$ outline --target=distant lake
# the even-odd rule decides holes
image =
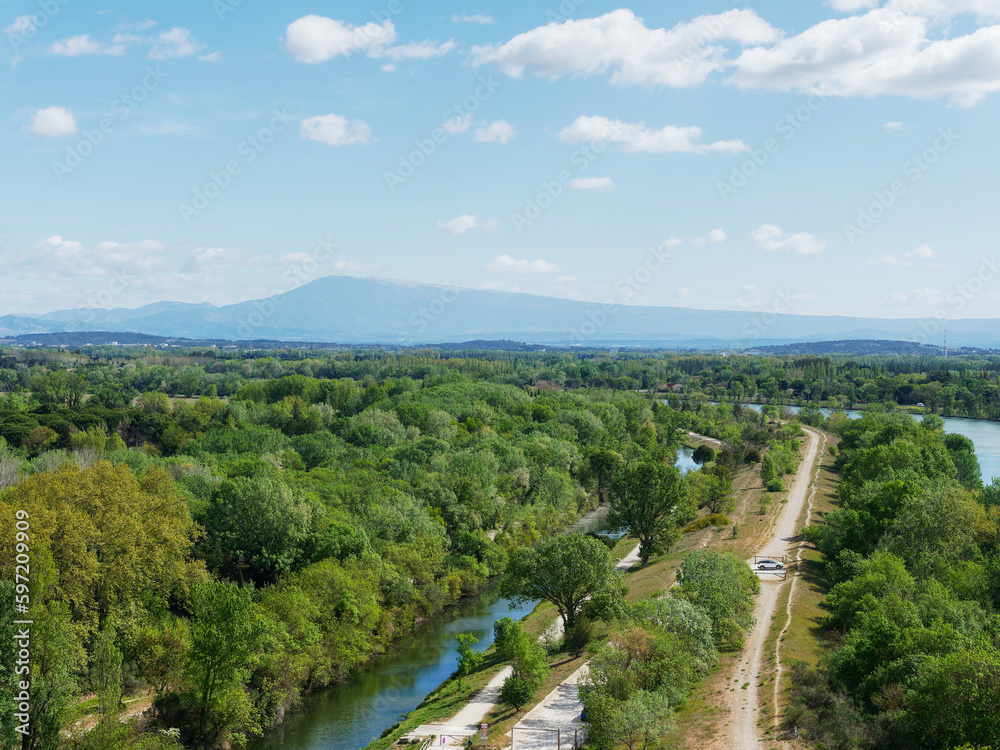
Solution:
[[[995,478],[1000,477],[1000,422],[950,417],[943,417],[946,432],[964,435],[973,441],[982,471],[983,482],[988,485]],[[862,416],[863,412],[855,410],[844,411],[849,418],[855,419]],[[763,407],[758,404],[744,404],[760,413]],[[824,416],[829,416],[834,411],[826,408],[820,408]],[[798,413],[802,407],[798,406],[787,406],[790,411]],[[913,415],[917,420],[922,420],[923,415]]]

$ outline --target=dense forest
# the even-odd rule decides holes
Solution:
[[[829,559],[831,630],[844,639],[818,671],[797,673],[797,721],[830,747],[880,747],[919,713],[921,737],[895,746],[941,748],[987,737],[997,729],[978,713],[959,726],[938,726],[924,704],[944,681],[995,670],[997,487],[982,488],[972,447],[958,436],[943,436],[932,414],[920,425],[890,410],[922,398],[927,410],[993,417],[997,362],[929,359],[712,356],[680,353],[536,352],[226,351],[96,347],[78,350],[0,350],[0,516],[7,532],[0,541],[4,611],[29,601],[32,630],[32,715],[24,748],[235,747],[277,723],[309,693],[344,680],[438,613],[497,579],[513,597],[546,599],[539,577],[561,559],[573,587],[611,564],[601,541],[559,533],[581,514],[606,502],[614,522],[639,544],[642,564],[669,551],[684,532],[723,522],[733,506],[733,477],[750,466],[773,493],[798,463],[800,428],[779,419],[779,404],[870,405],[867,419],[848,422],[806,410],[802,419],[841,433],[842,508],[809,534]],[[610,573],[560,609],[569,650],[593,649],[593,670],[581,693],[592,719],[591,742],[608,748],[662,728],[723,650],[741,649],[759,581],[733,556],[706,551],[686,557],[668,597],[626,606]],[[509,700],[527,701],[542,675],[535,647],[507,625],[497,646],[516,667]],[[688,430],[718,439],[722,449],[699,448],[700,470],[681,477],[672,464]],[[155,698],[143,722],[119,722],[123,697],[143,693]],[[15,704],[0,705],[4,747],[14,747]],[[0,660],[13,664],[14,627],[5,619]],[[15,585],[15,562],[30,551],[30,583]],[[745,400],[769,401],[762,414],[742,407]],[[610,623],[598,642],[591,643],[597,618]],[[957,686],[951,699],[957,706],[970,698]],[[3,692],[19,687],[5,668]],[[888,612],[885,590],[900,594]],[[989,680],[976,687],[991,697]]]
[[[920,423],[903,414],[874,411],[859,420],[842,421],[834,428],[842,436],[835,465],[840,475],[837,508],[805,534],[823,553],[830,590],[823,605],[827,613],[823,622],[831,648],[815,671],[799,665],[794,674],[793,706],[786,720],[817,748],[889,748],[934,750],[994,746],[1000,736],[1000,560],[997,547],[1000,498],[995,484],[983,489],[971,441],[960,435],[941,433],[941,420],[930,416]]]

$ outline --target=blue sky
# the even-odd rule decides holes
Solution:
[[[133,2],[120,6],[83,0],[0,0],[0,101],[4,103],[0,127],[0,313],[39,313],[65,307],[132,307],[159,300],[226,303],[270,295],[319,276],[341,273],[510,290],[600,302],[887,317],[995,317],[1000,299],[1000,276],[994,271],[998,102],[1000,83],[1000,0],[838,0],[790,3],[564,1],[560,3],[380,2]]]

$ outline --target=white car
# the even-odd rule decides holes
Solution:
[[[761,570],[772,569],[781,569],[785,566],[781,562],[770,559],[761,559],[756,562],[757,568]]]

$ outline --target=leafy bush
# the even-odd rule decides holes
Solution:
[[[767,482],[766,488],[768,492],[780,492],[784,490],[783,483],[781,479],[776,477],[772,479]]]
[[[728,525],[732,522],[725,514],[719,513],[715,513],[710,515],[702,517],[684,527],[682,530],[683,533],[688,533],[698,531],[710,526],[724,526]]]

